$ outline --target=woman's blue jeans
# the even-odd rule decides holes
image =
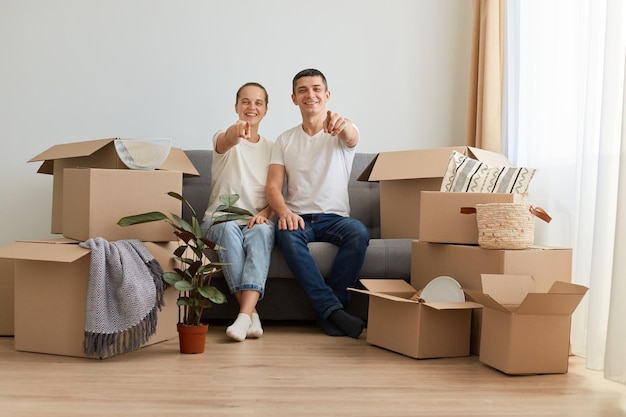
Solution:
[[[355,285],[365,258],[365,254],[369,243],[369,234],[364,224],[353,218],[340,216],[335,214],[309,214],[301,215],[305,223],[305,230],[299,229],[293,231],[276,229],[277,244],[284,256],[288,266],[297,281],[311,301],[316,312],[323,319],[327,319],[332,312],[346,306],[350,299],[350,292],[346,289]],[[318,269],[308,248],[307,244],[314,241],[330,242],[339,248],[326,281]]]
[[[208,228],[208,224],[203,224],[203,228],[208,239],[225,248],[217,251],[219,262],[228,263],[221,268],[231,293],[247,290],[255,290],[260,292],[260,299],[264,297],[265,286],[269,269],[271,252],[274,244],[274,224],[255,224],[251,229],[246,225],[239,225],[233,221],[219,223]]]

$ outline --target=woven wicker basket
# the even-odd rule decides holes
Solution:
[[[488,204],[476,204],[476,214],[478,230],[478,243],[480,247],[488,249],[527,249],[532,246],[534,239],[534,220],[535,216],[532,211],[532,207],[528,204],[510,203],[488,203]]]

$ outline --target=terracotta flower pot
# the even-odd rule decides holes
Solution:
[[[181,353],[189,354],[204,353],[206,336],[208,330],[208,324],[202,324],[197,326],[193,326],[178,324],[177,328],[179,335],[179,345]]]

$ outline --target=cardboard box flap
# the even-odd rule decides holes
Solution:
[[[28,260],[43,261],[71,263],[90,253],[89,249],[83,248],[76,244],[67,244],[49,243],[44,241],[36,242],[38,241],[22,242],[18,241],[7,245],[0,247],[0,258],[23,260]]]
[[[530,275],[480,274],[483,287],[483,292],[464,290],[472,299],[486,307],[505,312],[512,312],[519,315],[571,315],[587,291],[586,287],[565,282],[556,281],[548,293],[534,293],[534,281]]]
[[[482,308],[482,305],[478,303],[466,301],[467,302],[435,302],[431,303],[425,302],[421,299],[411,299],[411,296],[416,294],[416,291],[402,293],[398,292],[392,294],[388,293],[376,292],[368,290],[364,290],[353,288],[347,288],[351,291],[362,293],[371,296],[398,302],[417,304],[423,304],[423,305],[436,310],[458,310],[467,309]]]
[[[568,282],[560,281],[555,281],[552,285],[549,291],[550,293],[571,294],[578,294],[582,295],[586,294],[588,288],[584,286]]]
[[[524,300],[515,311],[515,314],[538,315],[571,315],[578,305],[583,296],[582,294],[562,294],[540,293],[530,293]]]
[[[54,168],[54,160],[87,157],[91,156],[107,146],[114,146],[113,142],[118,138],[106,138],[79,142],[60,144],[55,145],[43,152],[30,159],[28,162],[44,161],[37,172],[45,174],[53,174]],[[173,171],[180,171],[186,176],[199,176],[199,172],[188,158],[182,149],[178,148],[172,147],[165,162],[157,169]],[[125,167],[120,159],[118,162],[120,166]]]
[[[438,148],[388,152],[379,153],[366,169],[358,178],[362,181],[370,181],[393,180],[425,178],[436,178],[441,177],[445,174],[448,162],[453,150],[464,152],[465,147],[449,147],[447,148]]]
[[[479,160],[485,163],[490,167],[505,166],[511,166],[511,163],[505,155],[491,151],[486,150],[473,147],[467,147],[468,151],[467,153],[469,157]]]
[[[77,240],[64,237],[52,237],[50,238],[45,238],[33,240],[17,240],[17,242],[38,243],[61,244],[76,244],[81,243]]]
[[[89,156],[115,140],[115,138],[109,138],[105,139],[101,139],[70,143],[60,144],[54,145],[45,151],[30,159],[28,162],[45,161],[59,159],[79,157]],[[46,173],[52,173],[52,171]]]
[[[510,305],[519,306],[527,295],[535,290],[535,283],[533,278],[528,275],[490,274],[481,274],[481,280],[483,292],[489,295],[501,305]]]
[[[374,166],[380,154],[377,154],[367,166],[359,175],[357,178],[357,181],[370,181],[370,176]]]
[[[186,176],[198,176],[200,175],[196,168],[186,155],[182,149],[172,147],[168,156],[159,169],[163,170],[174,171],[178,171],[182,172]]]
[[[510,162],[505,155],[498,153],[477,148],[464,146],[433,148],[400,151],[382,152],[375,157],[357,179],[361,181],[375,181],[429,178],[439,178],[445,174],[452,152],[456,151],[468,156],[482,161],[491,166],[511,166]]]
[[[401,279],[394,280],[392,279],[361,279],[360,282],[367,290],[350,289],[355,291],[378,296],[385,298],[397,300],[401,299],[404,301],[415,302],[409,299],[418,292],[407,282]]]
[[[423,302],[424,305],[437,310],[451,310],[470,309],[483,308],[482,304],[476,302],[466,301],[464,302]]]
[[[477,291],[464,289],[464,292],[469,296],[476,302],[480,304],[484,307],[489,308],[507,313],[510,313],[511,311],[499,303],[487,294]]]
[[[48,174],[53,174],[54,166],[54,160],[45,160],[41,165],[37,171],[37,173]],[[27,161],[30,162],[32,161]]]
[[[349,291],[353,291],[380,298],[395,301],[409,303],[415,303],[415,304],[419,303],[419,300],[412,300],[411,295],[415,294],[415,290],[410,294],[402,294],[398,293],[392,294],[381,293],[368,290],[364,290],[353,288],[348,288]]]
[[[388,293],[416,293],[417,291],[407,282],[401,279],[359,279],[360,283],[368,290],[373,292]]]

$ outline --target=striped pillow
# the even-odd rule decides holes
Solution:
[[[440,191],[449,192],[505,193],[512,193],[526,195],[531,181],[537,170],[533,168],[517,167],[490,167],[483,162],[471,158],[456,151],[452,152],[442,183]]]

